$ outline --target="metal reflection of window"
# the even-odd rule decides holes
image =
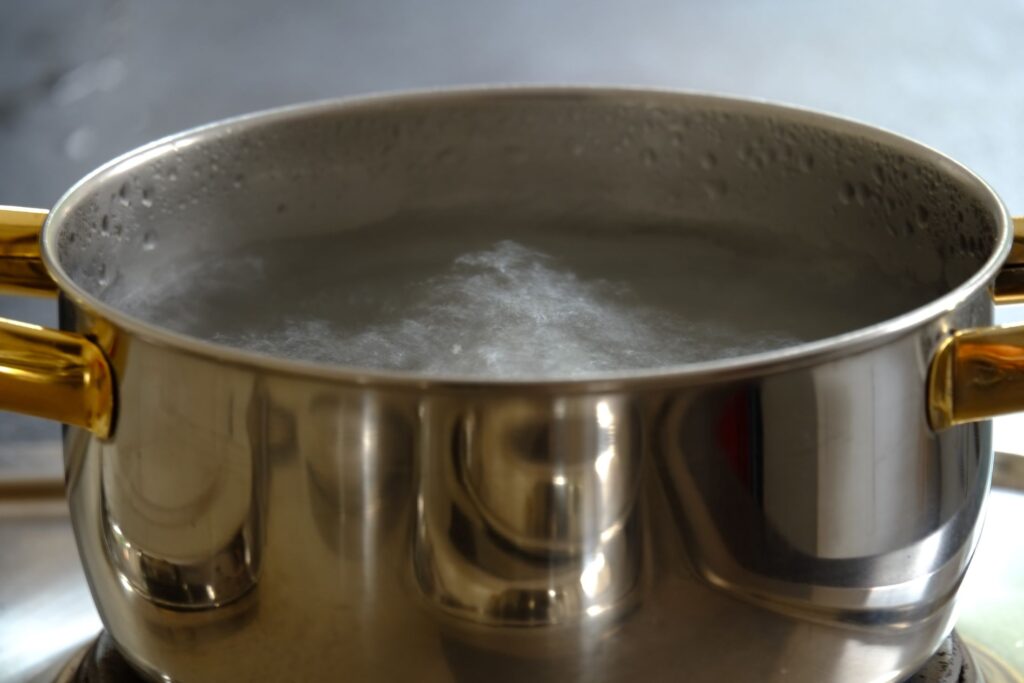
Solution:
[[[608,401],[599,401],[596,406],[596,419],[600,431],[599,439],[603,448],[599,453],[594,463],[595,470],[602,483],[607,482],[611,469],[612,462],[616,455],[615,448],[615,417]]]
[[[591,598],[595,597],[603,587],[606,578],[604,575],[606,567],[606,560],[603,552],[597,552],[592,559],[589,560],[581,573],[579,581],[584,594]]]

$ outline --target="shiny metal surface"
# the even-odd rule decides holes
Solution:
[[[932,355],[951,330],[990,325],[993,311],[987,287],[1009,248],[1005,209],[980,181],[934,152],[848,122],[748,102],[623,91],[521,91],[430,96],[287,111],[194,132],[117,161],[77,187],[53,210],[44,236],[45,257],[63,289],[62,327],[96,337],[118,378],[118,426],[108,441],[69,427],[64,442],[69,501],[82,561],[105,626],[136,667],[152,676],[189,681],[244,679],[294,680],[342,669],[355,680],[674,680],[684,668],[691,680],[896,681],[920,666],[952,628],[955,595],[978,537],[992,466],[991,424],[984,421],[932,432],[924,388]],[[341,131],[345,111],[364,127],[399,119],[453,122],[436,135],[478,130],[461,119],[495,124],[488,141],[498,146],[538,125],[545,134],[578,129],[553,123],[593,115],[581,129],[593,132],[631,122],[657,136],[695,110],[702,136],[771,124],[798,125],[843,145],[826,146],[869,177],[880,145],[970,213],[971,246],[952,254],[942,241],[957,235],[936,216],[924,242],[876,222],[885,202],[834,212],[845,182],[822,167],[797,177],[799,153],[754,149],[727,171],[737,200],[719,204],[703,190],[682,206],[740,220],[751,211],[771,225],[793,226],[793,203],[768,190],[809,192],[801,206],[813,219],[834,215],[834,238],[850,249],[879,249],[880,267],[905,268],[922,293],[921,308],[842,337],[748,359],[569,382],[475,382],[329,368],[242,353],[161,331],[104,306],[90,294],[95,266],[138,250],[142,233],[107,240],[87,231],[107,210],[156,230],[133,193],[171,158],[180,172],[215,147],[253,162],[239,142],[258,131],[280,164],[310,165],[315,131]],[[471,166],[463,176],[403,179],[420,193],[510,191],[520,201],[585,201],[600,211],[630,198],[683,212],[654,180],[597,196],[590,177],[564,174],[567,146],[561,145],[521,172],[515,163],[486,175]],[[173,220],[181,240],[263,238],[282,225],[237,218],[243,232],[200,220],[233,209],[258,213],[279,200],[258,185],[242,198],[208,190],[193,210],[198,221]],[[332,216],[332,201],[353,202],[354,214],[393,206],[394,197],[355,178],[356,194],[324,194],[338,179],[329,175],[300,186],[269,180],[299,207],[290,224],[316,229]],[[620,183],[645,158],[598,145],[587,167]],[[536,192],[554,178],[569,179],[556,196]],[[778,173],[760,173],[766,163],[780,163]]]
[[[0,318],[0,409],[10,410],[84,427],[102,437],[109,434],[114,416],[114,386],[107,360],[96,344],[82,335]],[[0,207],[0,293],[17,294],[55,294],[56,286],[48,274],[40,254],[40,233],[47,211],[10,207]]]
[[[952,627],[952,596],[969,559],[991,467],[989,425],[975,424],[932,434],[924,422],[924,393],[899,390],[922,382],[926,358],[916,337],[840,362],[752,382],[682,388],[661,395],[615,390],[556,396],[461,392],[433,395],[346,386],[236,368],[131,340],[132,366],[121,370],[124,411],[119,431],[107,444],[70,429],[65,442],[72,511],[80,548],[106,626],[130,658],[144,670],[189,680],[308,677],[341,663],[359,679],[471,680],[499,663],[508,679],[668,680],[683,665],[699,679],[894,680],[918,667]],[[484,405],[486,415],[532,415],[494,456],[508,458],[508,486],[524,498],[537,494],[515,484],[539,462],[550,462],[545,504],[532,507],[535,525],[492,524],[500,505],[466,473],[479,428],[467,418]],[[595,468],[607,448],[626,465],[609,469],[598,494],[570,474],[575,464],[558,446],[569,428],[557,415],[576,416],[571,426],[595,446],[572,455]],[[721,423],[741,420],[751,435],[763,423],[765,434],[731,451],[714,440]],[[159,563],[157,572],[125,561],[127,546]],[[867,459],[858,434],[869,434],[878,452],[903,456]],[[621,425],[645,435],[631,444],[609,437]],[[804,433],[802,446],[783,436]],[[861,410],[851,425],[850,404]],[[865,371],[880,362],[887,372]]]
[[[95,343],[81,334],[57,330],[0,318],[0,409],[10,410],[84,427],[104,438],[110,431],[114,415],[114,392],[113,381],[107,359]]]
[[[41,260],[39,234],[47,214],[45,210],[0,206],[0,294],[52,296],[57,294],[57,288]]]
[[[1024,325],[990,327],[958,331],[947,340],[936,354],[929,380],[929,392],[931,424],[938,429],[958,424],[1019,411],[1024,399]]]

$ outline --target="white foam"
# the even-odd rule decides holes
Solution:
[[[550,375],[571,376],[600,371],[661,366],[778,347],[797,341],[781,334],[764,335],[742,346],[724,327],[621,302],[629,292],[623,284],[581,280],[571,272],[562,270],[551,256],[512,241],[500,241],[491,248],[458,256],[445,273],[413,284],[411,300],[379,302],[396,318],[353,331],[343,321],[312,317],[287,316],[269,328],[265,324],[242,332],[213,334],[214,341],[264,353],[346,365],[472,375]]]
[[[395,217],[382,224],[225,249],[162,240],[158,250],[144,251],[125,265],[101,294],[110,303],[155,324],[187,334],[272,355],[362,367],[457,375],[571,377],[596,372],[662,367],[756,353],[845,332],[909,309],[928,293],[881,273],[871,261],[792,240],[783,243],[745,226],[631,222],[535,223],[494,214],[452,213]]]

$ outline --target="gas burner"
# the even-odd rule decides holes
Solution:
[[[977,668],[969,652],[958,635],[954,633],[943,642],[939,649],[916,674],[907,679],[906,683],[982,683],[984,679],[979,676]]]
[[[146,683],[144,679],[132,668],[118,651],[109,635],[104,630],[100,635],[86,645],[76,653],[56,678],[55,683]]]
[[[916,674],[907,679],[905,683],[1018,683],[1021,679],[983,652],[972,652],[955,632],[943,642],[939,649]],[[54,683],[144,683],[144,679],[132,668],[116,649],[108,634],[104,632],[79,651],[67,664],[56,679]]]

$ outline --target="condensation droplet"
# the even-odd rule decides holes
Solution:
[[[839,200],[844,204],[849,204],[854,201],[856,194],[856,190],[851,182],[844,182],[839,192]]]
[[[728,188],[724,180],[711,180],[703,183],[702,188],[709,199],[716,200],[726,193]]]
[[[586,149],[584,143],[575,143],[571,149],[571,153],[575,156],[582,156]]]
[[[118,191],[118,195],[121,203],[126,206],[130,206],[130,200],[128,197],[129,190],[129,186],[127,182],[124,182],[120,187]]]
[[[142,247],[143,251],[154,251],[157,245],[157,235],[152,231],[146,231],[143,236]]]
[[[173,181],[177,180],[178,176],[176,168],[172,166],[168,169],[167,176],[168,180]]]
[[[435,163],[442,164],[448,163],[454,160],[455,154],[455,150],[451,147],[445,147],[439,150],[438,150],[434,157]]]
[[[799,170],[806,173],[813,170],[815,161],[813,154],[809,153],[805,153],[799,157],[798,164]]]
[[[929,218],[929,213],[927,208],[923,205],[918,205],[915,214],[917,222],[921,227],[925,227],[927,225]]]
[[[236,189],[241,188],[244,184],[245,179],[244,174],[239,173],[234,176],[233,184]]]
[[[148,208],[153,206],[152,196],[153,190],[147,187],[142,189],[141,196],[141,201],[142,205]]]
[[[874,192],[866,182],[855,185],[855,199],[857,203],[863,206],[873,199],[875,198]]]
[[[641,155],[641,159],[644,164],[648,166],[652,166],[656,163],[657,159],[657,154],[653,148],[647,147],[642,150]]]
[[[517,145],[513,145],[505,148],[504,153],[507,159],[514,164],[524,164],[529,158],[528,152],[524,148]]]
[[[97,281],[100,286],[106,286],[108,282],[106,264],[100,263],[97,270]]]
[[[284,213],[287,209],[287,207],[285,203],[279,203],[276,207],[276,212],[279,213]]]
[[[100,228],[100,234],[104,236],[109,235],[109,215],[105,214],[101,217]]]
[[[710,170],[716,167],[718,162],[717,157],[713,153],[709,152],[701,156],[700,163],[701,167],[705,170]]]
[[[119,237],[123,231],[123,225],[120,223],[115,223],[113,227],[113,233],[115,237]]]

